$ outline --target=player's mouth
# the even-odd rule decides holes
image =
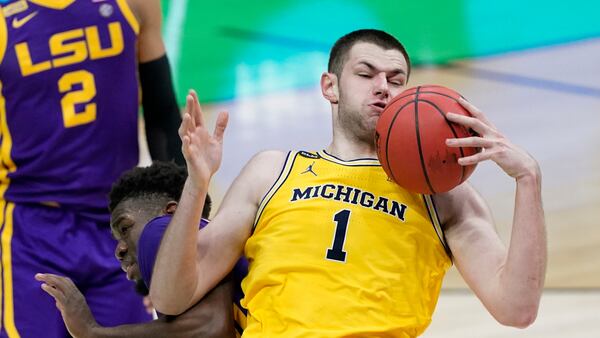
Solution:
[[[135,276],[134,277],[136,263],[132,263],[128,265],[122,265],[122,269],[126,274],[128,280],[134,280]]]
[[[376,101],[369,104],[369,107],[379,115],[382,113],[386,105],[386,102],[382,101]]]

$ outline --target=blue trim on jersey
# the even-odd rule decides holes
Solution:
[[[374,158],[360,158],[346,161],[328,153],[325,149],[321,151],[316,153],[321,153],[326,156],[321,155],[322,158],[331,162],[342,165],[347,166],[359,166],[380,167],[381,165],[378,159]],[[361,163],[366,161],[374,161],[377,163]]]
[[[280,183],[278,187],[275,187],[284,173],[287,164],[293,151],[289,151],[284,162],[281,170],[277,178],[273,184],[269,189],[259,204],[260,214],[256,218],[252,228],[251,235],[253,234],[256,227],[266,207],[281,185],[287,180],[295,162],[298,152],[295,153],[288,172],[287,173],[285,178]],[[268,200],[264,202],[267,196],[271,195]]]

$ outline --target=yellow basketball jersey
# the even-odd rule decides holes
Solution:
[[[438,297],[443,277],[451,262],[446,250],[442,232],[430,197],[408,192],[389,180],[377,160],[371,159],[343,161],[323,151],[312,153],[301,151],[289,153],[280,176],[261,202],[252,234],[246,243],[245,254],[250,263],[248,277],[241,283],[245,296],[241,304],[248,309],[247,326],[242,337],[309,337],[313,338],[354,337],[414,337],[423,332],[430,322]]]

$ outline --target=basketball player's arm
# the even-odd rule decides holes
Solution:
[[[466,102],[461,102],[475,117],[447,116],[451,121],[462,124],[475,130],[480,136],[450,141],[448,146],[471,146],[480,147],[485,150],[470,157],[460,159],[459,163],[466,165],[488,160],[496,162],[516,182],[515,204],[510,242],[507,249],[495,231],[491,212],[482,198],[469,184],[464,184],[447,193],[436,196],[435,200],[438,204],[445,229],[445,234],[457,268],[467,283],[473,290],[491,314],[502,324],[519,327],[526,327],[535,320],[544,283],[547,255],[545,224],[541,195],[541,174],[538,164],[528,153],[511,143],[492,125],[480,111]]]
[[[144,112],[145,129],[148,146],[152,159],[157,160],[169,161],[173,160],[180,165],[184,163],[183,157],[181,153],[181,142],[177,134],[177,129],[181,123],[180,112],[176,99],[169,63],[161,34],[162,20],[160,0],[128,0],[129,4],[140,25],[140,29],[138,37],[138,54],[140,83],[142,91],[142,105]]]
[[[244,168],[229,189],[216,215],[209,225],[200,231],[196,230],[202,213],[198,205],[203,205],[210,179],[219,166],[221,159],[223,134],[227,123],[227,114],[219,114],[213,136],[208,134],[196,94],[192,91],[187,99],[186,108],[180,132],[183,142],[183,151],[187,164],[189,174],[177,209],[163,237],[154,267],[150,293],[153,303],[158,311],[168,314],[178,314],[199,300],[221,279],[232,269],[242,252],[245,242],[250,235],[253,222],[260,200],[274,181],[282,166],[285,156],[279,152],[265,152],[254,157]]]
[[[235,337],[232,309],[233,299],[233,284],[229,277],[212,290],[199,302],[179,316],[162,316],[155,320],[144,323],[123,325],[112,327],[103,327],[98,324],[92,314],[82,294],[69,278],[50,274],[37,274],[36,279],[43,282],[42,289],[55,299],[57,307],[60,311],[69,333],[76,338],[84,337],[89,338],[110,338],[115,337],[130,338],[183,336],[188,337]]]

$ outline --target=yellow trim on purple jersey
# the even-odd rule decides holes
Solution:
[[[122,13],[130,25],[133,30],[136,34],[136,35],[139,34],[140,28],[139,23],[126,0],[116,0],[119,7]]]
[[[0,80],[0,135],[1,139],[0,148],[0,199],[3,198],[6,191],[9,185],[10,180],[7,174],[16,170],[16,166],[11,157],[12,141],[11,135],[8,127],[6,109],[5,99],[2,92],[3,86]]]
[[[20,336],[16,328],[14,318],[13,286],[11,250],[11,243],[13,232],[13,219],[14,203],[8,202],[1,200],[0,205],[2,213],[2,219],[0,222],[2,225],[1,238],[2,258],[2,269],[3,275],[2,292],[0,299],[3,298],[3,302],[4,304],[2,314],[3,319],[2,324],[9,338],[19,338]]]
[[[72,4],[76,0],[27,0],[30,2],[47,8],[56,9],[60,10],[65,8]]]
[[[6,51],[8,38],[7,31],[6,20],[2,10],[1,12],[0,10],[0,64],[2,63]]]

